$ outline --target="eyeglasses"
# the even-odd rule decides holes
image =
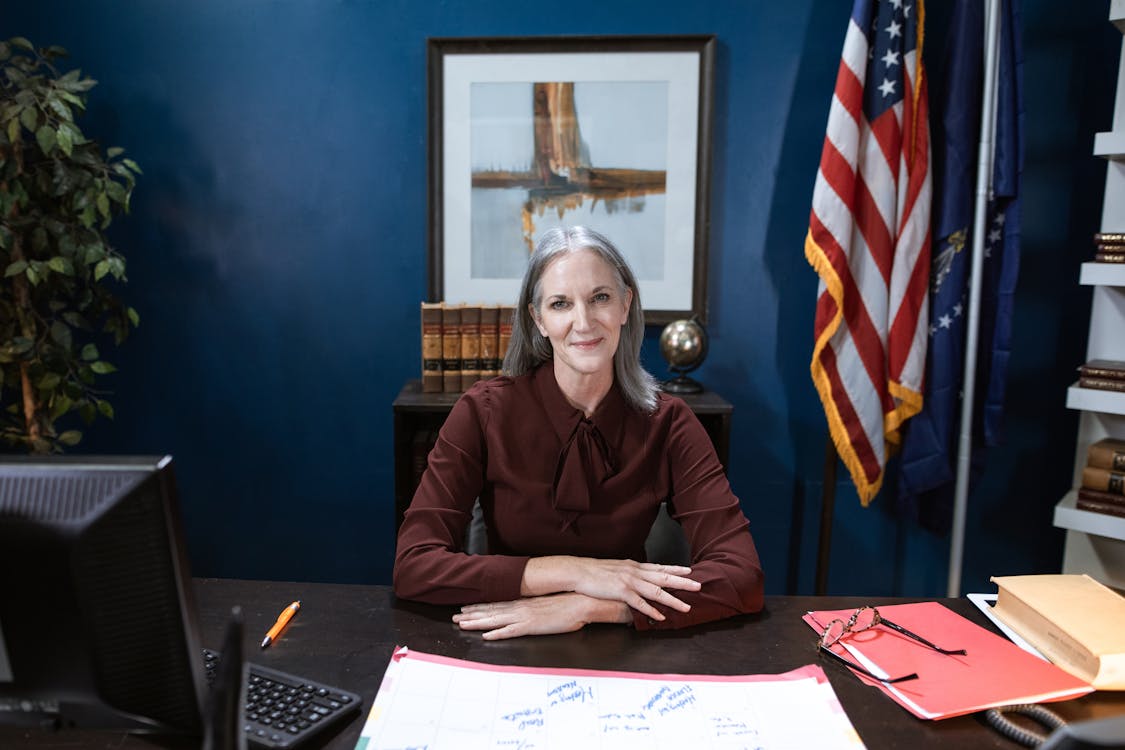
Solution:
[[[944,655],[966,655],[965,649],[952,650],[944,649],[907,629],[882,617],[876,608],[865,606],[856,610],[847,621],[840,619],[833,619],[825,627],[817,643],[818,649],[849,668],[875,680],[886,683],[895,683],[919,678],[916,673],[894,678],[879,677],[833,651],[831,647],[840,641],[846,634],[863,632],[879,625],[883,625],[912,639]]]

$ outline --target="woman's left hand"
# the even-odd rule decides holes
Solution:
[[[462,630],[485,631],[482,637],[486,640],[496,640],[528,635],[540,635],[573,632],[590,622],[631,622],[631,616],[627,606],[619,602],[597,599],[573,592],[523,598],[512,601],[466,605],[452,619]]]

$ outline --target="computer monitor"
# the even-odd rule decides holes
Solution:
[[[0,725],[86,727],[201,733],[205,689],[198,626],[185,553],[171,457],[0,457]]]

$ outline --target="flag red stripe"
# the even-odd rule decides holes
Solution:
[[[847,202],[853,204],[852,208],[856,216],[856,223],[864,239],[871,257],[880,273],[885,284],[889,284],[894,257],[894,240],[873,196],[861,176],[858,180],[858,185],[853,198]]]
[[[840,379],[835,352],[827,346],[822,354],[822,361],[831,385],[832,398],[842,422],[846,426],[848,441],[853,448],[862,467],[866,479],[870,482],[876,482],[882,470],[881,463],[863,429],[858,415],[854,408],[848,391]]]
[[[848,266],[846,254],[830,233],[826,231],[815,215],[811,217],[813,237],[823,236],[822,245],[840,279],[843,289],[843,317],[865,370],[875,391],[879,394],[880,401],[885,404],[892,401],[888,393],[884,368],[885,356],[883,345],[879,332],[871,319]],[[817,320],[821,319],[819,301]]]
[[[920,259],[915,265],[899,314],[895,318],[888,335],[889,374],[892,380],[898,381],[901,377],[904,366],[911,353],[922,307],[926,303],[930,277],[930,238],[927,232]]]

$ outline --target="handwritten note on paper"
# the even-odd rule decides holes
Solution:
[[[861,749],[862,745],[819,667],[809,666],[781,675],[734,676],[664,675],[583,670],[506,667],[456,660],[401,648],[395,651],[355,750],[457,749],[546,750],[612,748],[654,750],[688,747],[721,750],[770,750],[774,748]]]

